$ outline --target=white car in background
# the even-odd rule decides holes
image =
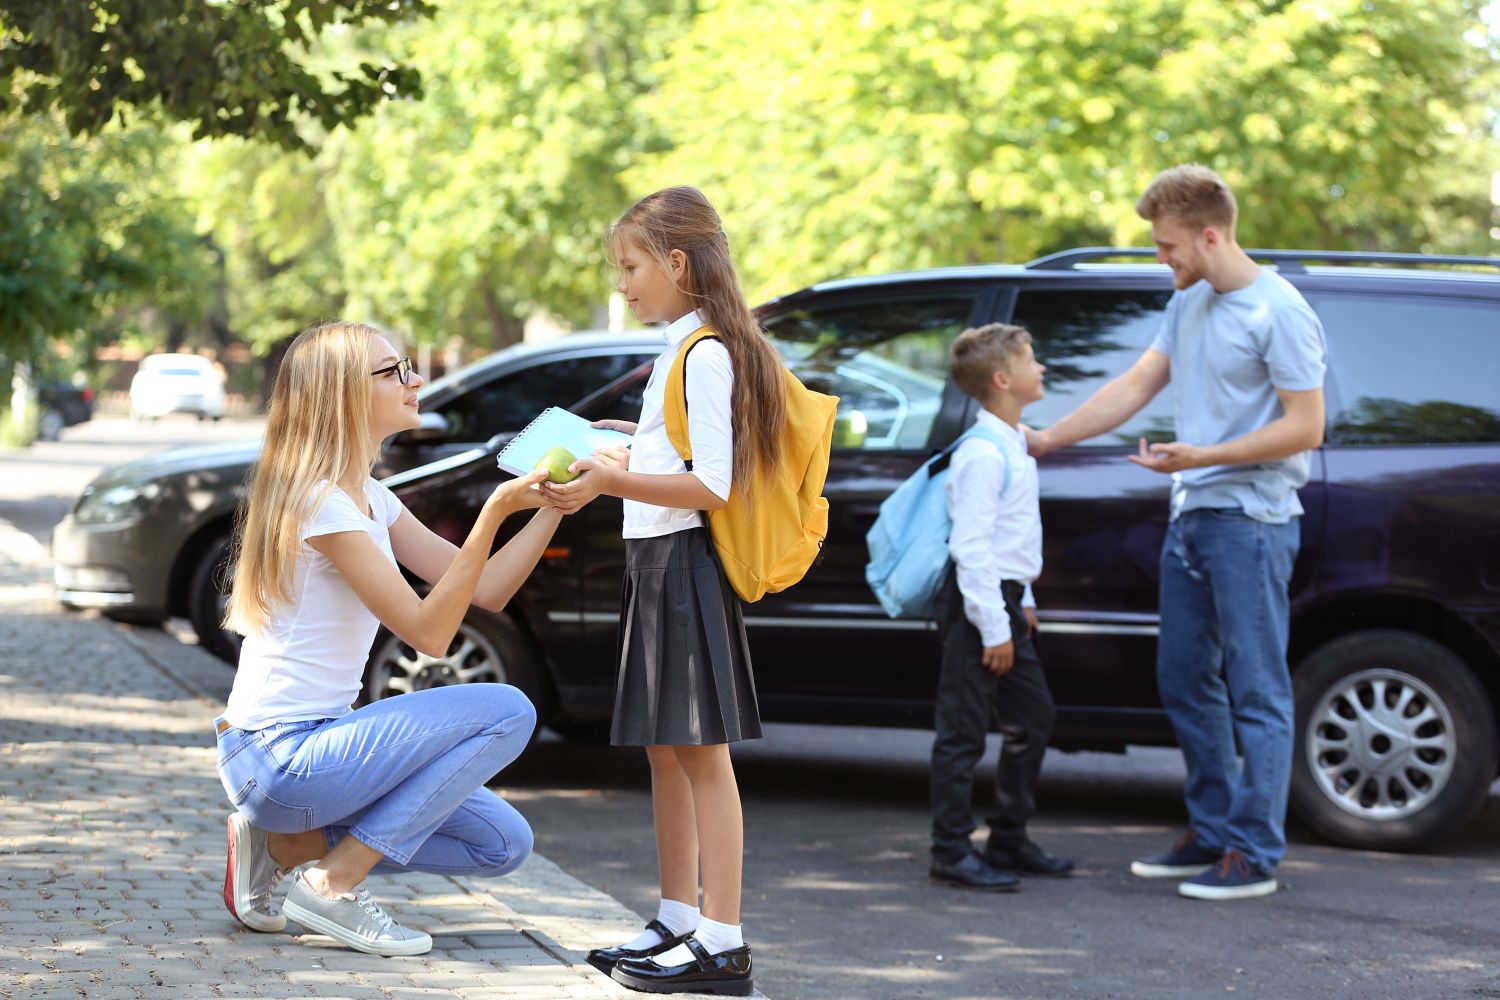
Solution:
[[[158,354],[145,357],[132,380],[130,391],[131,414],[134,419],[153,419],[175,412],[195,413],[200,420],[208,418],[218,420],[223,416],[225,402],[224,373],[205,357],[189,354]]]

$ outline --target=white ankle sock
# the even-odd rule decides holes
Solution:
[[[676,900],[663,898],[661,901],[656,919],[670,929],[675,936],[689,933],[698,927],[702,918],[699,908]]]
[[[742,925],[722,923],[703,917],[692,934],[710,955],[717,955],[743,946]],[[680,945],[650,959],[662,968],[685,964],[694,961],[695,955],[684,945]]]
[[[672,899],[662,899],[656,919],[670,929],[675,936],[690,932],[697,927],[700,919],[700,910],[696,907]],[[664,939],[656,932],[648,929],[622,946],[634,950],[646,949],[661,943]]]

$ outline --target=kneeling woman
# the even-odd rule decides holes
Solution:
[[[236,812],[229,817],[224,899],[234,917],[256,931],[281,931],[288,915],[305,927],[372,955],[415,955],[431,950],[430,936],[398,926],[362,886],[367,873],[418,872],[500,876],[517,868],[531,852],[532,833],[522,816],[483,784],[520,754],[536,725],[534,706],[517,688],[501,684],[474,684],[415,692],[352,710],[371,643],[381,623],[414,648],[438,657],[446,652],[470,603],[493,610],[502,609],[534,567],[562,515],[545,508],[494,556],[489,555],[497,529],[509,514],[544,503],[534,485],[545,473],[509,481],[492,492],[461,549],[426,529],[370,471],[383,438],[419,424],[415,392],[423,381],[376,330],[359,324],[327,323],[300,333],[285,356],[275,383],[262,451],[240,527],[240,541],[226,623],[245,637],[233,689],[217,730],[219,774]],[[319,863],[295,875],[281,914],[272,897],[285,872],[313,860]],[[398,562],[433,586],[420,598],[398,569]]]

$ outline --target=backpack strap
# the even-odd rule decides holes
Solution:
[[[686,361],[693,348],[706,339],[723,341],[711,328],[705,326],[699,328],[685,340],[673,362],[668,374],[664,400],[664,413],[667,435],[672,445],[684,462],[686,469],[692,472],[693,464],[691,446],[688,430],[688,407],[685,382],[686,374]]]
[[[1001,490],[1002,496],[1009,487],[1011,476],[1011,469],[1004,444],[998,435],[976,423],[960,434],[952,443],[929,462],[927,468],[929,479],[948,469],[959,446],[969,437],[981,437],[996,445],[1001,457],[1004,472]]]

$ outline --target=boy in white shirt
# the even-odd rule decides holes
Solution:
[[[1043,397],[1043,366],[1035,360],[1029,332],[1017,326],[994,324],[962,332],[951,348],[950,369],[959,388],[982,404],[975,430],[954,451],[945,492],[953,526],[948,545],[953,565],[936,606],[944,649],[937,698],[931,780],[933,827],[931,878],[937,883],[991,892],[1018,889],[1016,874],[1062,876],[1073,871],[1072,860],[1050,856],[1027,838],[1025,824],[1035,809],[1034,790],[1056,713],[1033,639],[1037,621],[1029,587],[1042,568],[1037,472],[1018,424],[1023,407]],[[974,849],[970,837],[976,827],[970,801],[974,773],[992,718],[998,719],[1004,740],[995,775],[996,810],[986,819],[991,833],[983,854]]]

